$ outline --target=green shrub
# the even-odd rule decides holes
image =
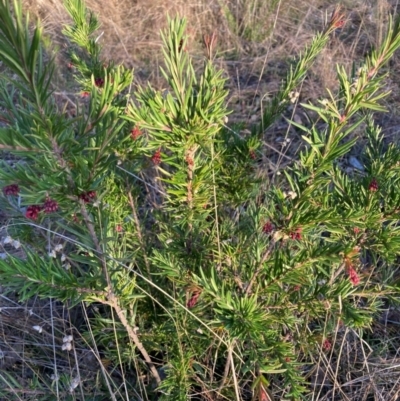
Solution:
[[[319,117],[310,128],[293,123],[304,132],[305,146],[298,161],[284,170],[279,184],[261,179],[257,159],[263,152],[263,135],[285,111],[308,70],[344,18],[336,8],[329,23],[298,58],[277,95],[265,108],[261,123],[252,127],[249,135],[241,136],[237,127],[227,127],[226,86],[224,74],[212,64],[213,37],[206,38],[207,55],[202,73],[196,74],[186,48],[185,21],[173,18],[163,36],[165,63],[162,72],[170,88],[162,93],[149,85],[132,89],[132,72],[103,60],[95,34],[99,23],[80,0],[64,1],[73,22],[63,30],[70,47],[73,73],[79,89],[75,101],[75,116],[66,115],[51,86],[55,63],[42,47],[42,30],[38,27],[31,33],[18,2],[11,11],[8,1],[0,0],[0,58],[7,71],[1,75],[0,99],[2,103],[0,149],[16,157],[14,166],[3,160],[0,175],[3,188],[2,207],[12,219],[8,227],[9,241],[24,251],[0,261],[0,284],[24,301],[35,295],[64,301],[70,307],[82,303],[95,306],[89,329],[79,334],[99,349],[113,365],[134,373],[136,380],[122,383],[124,391],[108,379],[103,366],[100,388],[109,390],[111,399],[135,399],[143,391],[160,399],[218,399],[269,400],[273,391],[283,399],[298,399],[309,392],[304,368],[318,352],[331,353],[335,347],[335,334],[340,326],[360,331],[369,328],[384,302],[396,302],[399,293],[397,255],[400,250],[398,173],[400,164],[400,150],[394,145],[385,143],[371,113],[384,109],[378,102],[386,96],[381,71],[400,44],[400,19],[390,22],[385,41],[349,74],[338,66],[339,90],[316,106],[304,105]],[[368,142],[363,159],[364,171],[351,175],[341,169],[338,161],[351,151],[357,139],[353,132],[362,126]],[[66,400],[77,386],[62,377],[51,391]]]

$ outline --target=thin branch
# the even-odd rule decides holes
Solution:
[[[113,294],[110,294],[109,298],[110,306],[112,306],[116,312],[120,320],[127,332],[130,337],[148,365],[153,376],[156,381],[157,385],[161,385],[161,378],[158,372],[147,351],[144,347],[135,331],[129,323],[123,310],[119,305],[117,297]]]
[[[98,239],[92,222],[91,222],[83,200],[81,202],[81,211],[87,227],[97,252],[99,254],[105,279],[107,283],[107,303],[114,309],[132,341],[140,352],[148,365],[153,376],[158,386],[162,382],[159,374],[149,355],[132,327],[129,323],[126,317],[123,309],[120,305],[117,296],[114,294],[111,279],[107,267],[107,263],[105,255],[101,248],[100,243]]]
[[[218,389],[218,392],[221,392],[227,380],[230,369],[232,358],[234,341],[230,345],[228,349],[228,354],[226,360],[223,377],[222,378],[220,385]]]
[[[6,150],[9,151],[21,151],[33,153],[40,153],[44,152],[43,150],[35,148],[28,148],[20,146],[16,146],[0,144],[0,149]]]

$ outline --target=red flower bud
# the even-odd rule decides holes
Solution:
[[[131,137],[134,141],[135,140],[141,135],[142,135],[142,133],[138,127],[136,125],[131,131]]]
[[[160,149],[158,150],[157,150],[151,158],[152,162],[156,165],[160,164],[161,162],[161,153]]]
[[[102,88],[104,85],[104,79],[99,77],[97,79],[96,77],[94,81],[95,85],[96,86]]]
[[[83,200],[85,203],[89,203],[92,199],[96,197],[96,192],[94,191],[87,191],[89,192],[85,192],[79,195],[79,199]]]
[[[373,178],[370,183],[368,189],[372,192],[376,192],[378,189],[379,188],[378,183],[376,179],[377,178]]]
[[[3,187],[3,191],[4,195],[9,196],[18,196],[19,192],[19,186],[16,184],[13,184]]]
[[[352,265],[348,265],[350,266],[347,269],[347,273],[349,277],[350,282],[355,286],[359,284],[360,280],[360,279],[356,271]]]
[[[201,292],[199,291],[194,291],[192,295],[188,302],[187,303],[186,307],[190,309],[192,308],[196,305]]]
[[[25,215],[28,219],[35,220],[37,219],[39,213],[42,209],[41,206],[37,205],[31,205],[27,207],[27,209]]]
[[[274,229],[274,228],[271,222],[269,221],[267,221],[264,225],[262,229],[263,233],[268,234],[272,233]]]
[[[290,233],[289,235],[291,239],[296,240],[301,240],[302,238],[302,228],[300,227],[295,230],[295,231]]]
[[[325,339],[323,342],[322,347],[325,351],[329,351],[331,349],[332,345],[331,341],[329,339]]]
[[[58,209],[58,204],[56,201],[49,198],[48,197],[44,203],[43,208],[45,212],[45,213],[49,213],[56,212]]]

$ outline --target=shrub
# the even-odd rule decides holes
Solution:
[[[0,149],[16,157],[14,166],[3,160],[0,177],[3,188],[2,207],[13,221],[8,227],[9,238],[24,251],[0,261],[0,282],[7,292],[17,292],[22,302],[35,295],[74,305],[96,306],[79,334],[121,371],[131,370],[136,380],[117,390],[118,382],[110,382],[103,364],[101,388],[107,388],[112,398],[136,399],[137,390],[157,394],[158,399],[235,399],[272,400],[272,391],[284,399],[298,399],[309,391],[305,368],[318,352],[334,353],[336,333],[345,328],[360,332],[369,328],[384,302],[394,303],[399,293],[397,255],[400,250],[398,173],[400,164],[400,150],[393,144],[386,144],[372,113],[384,109],[378,102],[386,96],[381,72],[400,44],[400,19],[390,20],[385,41],[349,74],[338,66],[339,91],[315,105],[303,105],[319,117],[308,127],[292,123],[303,132],[304,146],[298,161],[284,169],[280,181],[268,181],[260,171],[257,159],[263,152],[263,135],[284,112],[315,59],[345,18],[337,8],[323,31],[317,35],[293,65],[275,98],[265,107],[261,123],[253,125],[246,136],[239,133],[245,124],[227,126],[226,86],[224,76],[212,63],[215,36],[204,37],[207,54],[202,73],[196,74],[186,47],[185,20],[171,19],[163,37],[165,65],[161,70],[169,89],[161,93],[150,85],[133,88],[131,71],[103,60],[95,33],[99,25],[80,0],[64,1],[73,23],[64,29],[71,53],[71,68],[78,87],[73,116],[67,115],[57,99],[52,82],[55,64],[50,51],[44,51],[40,26],[31,33],[18,1],[11,10],[8,1],[0,0],[0,58],[7,71],[1,78],[0,96],[2,103]],[[355,175],[342,170],[338,162],[354,147],[356,128],[361,127],[368,141],[363,159],[364,170]],[[58,397],[68,397],[80,383],[60,375],[55,364],[54,373]],[[63,350],[72,350],[72,337],[63,342]]]

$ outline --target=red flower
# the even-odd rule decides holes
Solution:
[[[253,160],[255,160],[257,156],[256,155],[256,154],[254,150],[250,150],[249,153],[250,158]]]
[[[199,291],[194,291],[192,294],[191,298],[188,301],[186,306],[190,309],[194,307],[196,305],[201,292]]]
[[[32,205],[28,206],[25,214],[26,218],[34,220],[36,220],[40,211],[42,210],[41,206],[37,205]]]
[[[92,199],[96,197],[96,192],[94,191],[87,191],[89,192],[85,192],[79,195],[79,199],[83,200],[85,203],[89,203]]]
[[[84,98],[91,96],[90,95],[90,93],[86,91],[85,91],[81,93],[81,97]]]
[[[292,232],[289,234],[291,239],[296,240],[301,240],[302,238],[302,228],[300,227],[298,228],[293,232]]]
[[[122,225],[118,224],[117,224],[115,229],[116,229],[117,232],[122,232],[123,230],[123,229]]]
[[[131,131],[131,137],[134,141],[135,140],[141,135],[142,135],[142,133],[138,127],[136,125]]]
[[[349,277],[350,282],[355,286],[359,284],[360,280],[358,275],[356,271],[352,265],[348,265],[350,266],[347,269],[347,273]]]
[[[322,346],[323,350],[328,351],[331,349],[332,345],[331,341],[329,339],[325,339],[323,342]]]
[[[13,184],[3,187],[3,191],[4,195],[9,196],[18,196],[19,192],[19,186],[16,184]]]
[[[47,198],[43,206],[44,211],[49,214],[50,213],[55,212],[57,211],[59,206],[58,205],[57,201]]]
[[[97,79],[96,77],[94,81],[95,85],[96,86],[102,88],[104,85],[104,79],[103,79],[99,77]]]
[[[159,150],[161,149],[157,150],[151,158],[152,162],[156,165],[160,164],[161,162],[161,150]]]
[[[269,221],[267,221],[264,225],[262,229],[263,233],[268,234],[272,233],[274,229],[274,228],[271,222]]]
[[[376,178],[373,178],[370,183],[368,189],[372,192],[376,192],[378,189],[379,188]]]

